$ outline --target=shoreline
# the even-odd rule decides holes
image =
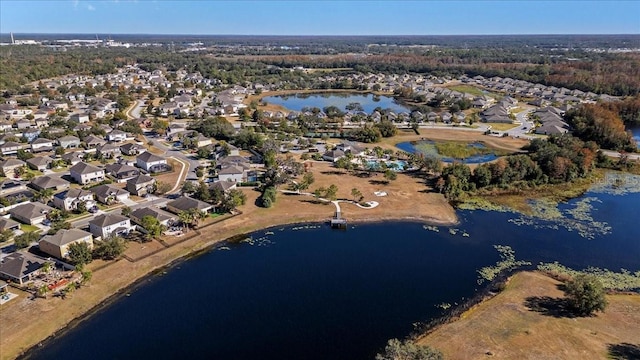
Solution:
[[[101,269],[96,271],[91,282],[81,288],[69,298],[65,300],[60,300],[59,309],[64,315],[60,325],[47,332],[45,336],[33,341],[22,343],[16,342],[6,343],[11,346],[8,350],[4,344],[1,359],[22,359],[27,358],[41,347],[72,330],[84,321],[105,309],[131,290],[142,285],[149,279],[166,269],[169,269],[196,256],[204,254],[234,239],[248,236],[252,233],[278,227],[302,224],[326,224],[326,215],[324,220],[318,219],[298,220],[288,221],[287,219],[264,226],[256,226],[247,231],[243,231],[221,238],[217,238],[204,242],[198,242],[211,235],[206,233],[207,227],[200,228],[205,232],[173,247],[188,246],[173,257],[167,253],[160,263],[141,273],[133,271],[131,278],[124,280],[122,285],[109,294],[102,293],[98,300],[93,302],[85,309],[81,309],[79,314],[64,313],[64,308],[73,306],[73,301],[85,292],[90,291],[97,286],[95,276]],[[381,223],[394,221],[421,222],[441,226],[456,226],[459,222],[456,216],[456,221],[449,221],[428,216],[374,216],[367,218],[357,218],[349,222],[353,224]],[[39,314],[24,314],[25,323],[35,327],[38,322],[34,320]],[[121,258],[111,263],[105,268],[128,262]],[[56,301],[47,298],[45,302]],[[8,310],[4,309],[0,314],[4,314]],[[36,299],[38,303],[43,299]]]

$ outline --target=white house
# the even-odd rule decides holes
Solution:
[[[84,162],[79,162],[73,166],[69,169],[71,178],[73,178],[78,184],[84,185],[93,182],[99,182],[105,180],[105,174],[104,170],[92,165],[88,164]]]
[[[167,170],[169,167],[166,158],[159,156],[147,151],[137,156],[135,165],[149,172],[158,172]]]
[[[89,221],[89,230],[95,237],[108,238],[112,236],[127,235],[132,229],[130,219],[121,215],[113,213],[108,213],[100,215]]]

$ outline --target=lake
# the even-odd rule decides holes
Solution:
[[[371,114],[375,108],[390,109],[396,113],[405,112],[411,112],[408,108],[397,103],[393,97],[385,96],[379,96],[375,97],[371,94],[341,93],[318,93],[314,94],[300,94],[284,95],[264,97],[262,100],[268,103],[279,105],[291,110],[300,111],[306,107],[310,108],[315,107],[322,109],[329,106],[335,106],[346,112],[346,106],[351,103],[359,103],[367,114]]]
[[[637,127],[631,127],[630,129],[632,132],[635,140],[639,149],[640,149],[640,126],[635,126]]]
[[[31,354],[36,359],[190,358],[195,359],[372,359],[389,338],[406,336],[411,332],[413,323],[432,319],[444,313],[437,304],[454,304],[473,296],[479,287],[476,270],[500,260],[492,245],[510,245],[515,251],[516,257],[533,263],[558,261],[567,266],[580,269],[589,266],[640,271],[640,227],[636,226],[640,193],[617,195],[610,193],[590,192],[559,207],[564,214],[577,207],[592,206],[592,220],[582,218],[582,229],[572,222],[532,220],[512,213],[476,211],[461,211],[457,234],[452,235],[446,226],[435,232],[416,222],[392,222],[350,225],[348,231],[332,231],[326,225],[289,226],[252,233],[252,241],[228,246],[230,250],[214,250],[183,262],[167,270],[164,275],[151,277],[106,308]]]

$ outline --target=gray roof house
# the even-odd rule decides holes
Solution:
[[[26,163],[31,169],[42,171],[49,169],[50,165],[53,161],[52,157],[46,156],[38,156],[27,160]]]
[[[167,159],[163,157],[154,154],[150,152],[145,152],[137,156],[135,165],[149,172],[158,172],[165,171],[170,168],[167,163]]]
[[[121,151],[119,146],[115,144],[108,143],[97,146],[97,153],[104,158],[113,158],[121,154]]]
[[[144,196],[153,192],[155,183],[156,183],[156,179],[150,176],[146,175],[140,175],[131,179],[127,180],[126,186],[126,190],[130,192],[133,195],[140,196]]]
[[[57,176],[43,175],[45,176],[36,177],[31,180],[31,187],[37,190],[52,189],[56,191],[67,189],[70,187],[70,183],[67,181]]]
[[[78,210],[78,206],[81,202],[85,204],[86,210],[94,206],[95,206],[94,195],[93,193],[87,190],[74,188],[66,191],[61,192],[54,195],[52,202],[55,207],[62,210],[71,211]]]
[[[69,249],[72,244],[83,243],[87,243],[91,249],[93,246],[93,237],[91,233],[75,228],[70,229],[63,229],[59,230],[53,235],[46,235],[40,240],[38,244],[41,251],[57,258],[63,259],[69,256]]]
[[[32,277],[38,274],[39,270],[42,268],[46,261],[28,253],[15,252],[4,257],[0,263],[0,277],[6,280],[22,285],[32,280]]]
[[[26,164],[23,160],[9,158],[0,162],[0,172],[1,170],[3,176],[8,177],[14,177],[16,169],[24,167]]]
[[[130,219],[121,215],[113,213],[109,213],[100,215],[89,221],[89,230],[95,237],[106,238],[128,234],[132,229]]]
[[[9,218],[1,217],[0,218],[0,231],[9,230],[14,230],[12,231],[19,230],[21,225],[17,222]]]
[[[139,208],[131,212],[131,219],[135,224],[141,225],[142,219],[146,216],[151,216],[159,220],[160,223],[166,226],[170,225],[178,219],[177,215],[165,211],[153,206],[147,207]]]
[[[112,131],[107,134],[107,140],[111,142],[122,142],[126,140],[127,136],[127,135],[124,131],[118,130],[117,129]]]
[[[203,212],[207,212],[213,209],[213,205],[196,199],[185,196],[181,196],[181,197],[166,204],[167,210],[175,214],[178,214],[183,211],[187,211],[191,209],[195,208]]]
[[[109,185],[101,185],[91,188],[90,190],[95,196],[98,201],[104,204],[110,205],[116,202],[121,202],[125,200],[129,199],[129,192],[123,189]]]
[[[67,153],[61,156],[61,158],[71,165],[75,165],[83,161],[85,155],[83,152],[77,151],[73,152]]]
[[[93,182],[99,182],[105,180],[105,174],[104,170],[93,165],[81,162],[73,166],[69,169],[70,175],[78,184],[84,185]]]
[[[57,139],[59,146],[60,146],[66,149],[71,148],[76,148],[80,146],[80,140],[78,137],[74,136],[64,136],[58,139]]]
[[[105,166],[106,173],[113,178],[118,182],[125,182],[130,179],[140,175],[140,170],[132,166],[126,164],[117,163],[111,164]]]
[[[23,223],[33,225],[42,223],[45,220],[46,216],[53,208],[38,202],[33,202],[20,205],[10,210],[11,217]]]
[[[30,146],[33,153],[45,151],[52,151],[53,149],[54,141],[49,139],[43,138],[37,138],[31,142]]]
[[[4,155],[16,154],[18,150],[22,149],[24,148],[23,144],[15,142],[9,141],[8,141],[3,144],[0,145],[0,152]]]
[[[144,146],[134,143],[127,143],[120,146],[120,149],[123,154],[131,156],[139,154],[147,150],[143,147]]]
[[[95,148],[101,145],[107,144],[106,140],[103,139],[94,135],[88,135],[83,140],[86,145],[86,147],[90,149]]]

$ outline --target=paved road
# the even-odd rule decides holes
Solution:
[[[521,124],[515,128],[511,129],[507,131],[508,135],[510,136],[528,139],[532,139],[536,137],[527,134],[534,128],[534,122],[528,119],[528,114],[536,109],[532,107],[533,108],[528,108],[516,114],[516,120]]]
[[[610,150],[602,150],[603,153],[608,156],[616,158],[619,158],[623,155],[619,152],[618,152]],[[640,160],[640,154],[634,153],[626,153],[626,154],[630,160]]]

